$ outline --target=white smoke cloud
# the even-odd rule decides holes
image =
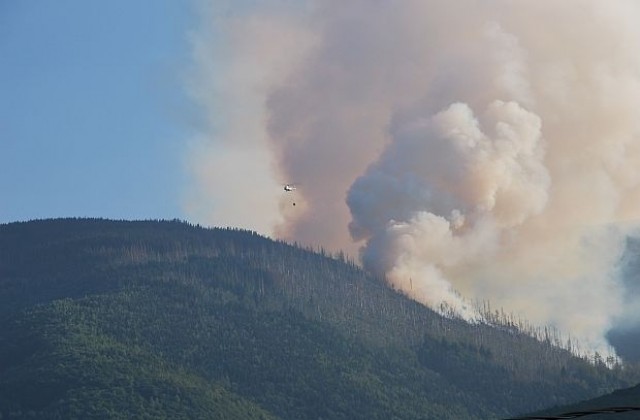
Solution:
[[[542,211],[547,203],[550,180],[543,161],[540,119],[514,103],[494,102],[488,108],[479,122],[468,105],[457,103],[427,119],[403,126],[379,160],[353,184],[348,197],[348,203],[353,214],[353,221],[350,226],[353,238],[369,240],[362,257],[366,266],[376,271],[387,273],[393,283],[419,300],[436,308],[443,300],[456,307],[463,307],[462,299],[456,298],[448,279],[461,271],[491,261],[495,263],[503,245],[502,232],[511,230]]]
[[[212,116],[223,109],[232,110],[226,128],[216,135],[221,150],[251,150],[239,166],[258,169],[260,179],[273,184],[277,178],[299,182],[298,207],[284,206],[279,195],[255,196],[250,184],[208,218],[216,224],[223,213],[252,218],[236,211],[238,207],[261,208],[262,226],[272,225],[274,234],[306,244],[355,251],[360,246],[364,267],[384,274],[397,287],[419,301],[436,308],[444,301],[469,319],[475,316],[465,301],[486,298],[537,323],[552,323],[596,349],[605,349],[605,333],[621,318],[624,289],[616,269],[633,221],[640,220],[640,30],[640,3],[633,1],[568,0],[476,1],[414,0],[387,2],[325,0],[305,2],[295,8],[286,1],[261,2],[261,7],[248,7],[226,24],[227,56],[206,49],[217,41],[200,33],[197,54],[202,69],[199,87],[224,83],[223,90],[203,89],[200,97]],[[220,199],[220,179],[228,179],[233,166],[216,165],[217,152],[199,151],[201,169],[198,178],[208,191],[200,195]],[[226,60],[223,72],[207,68],[213,57]],[[208,202],[196,195],[193,203]]]
[[[264,105],[265,97],[273,85],[280,83],[284,73],[296,65],[299,54],[313,42],[312,35],[298,19],[299,11],[275,1],[263,9],[257,9],[249,2],[209,2],[201,1],[198,8],[201,18],[201,26],[191,36],[194,64],[188,87],[191,95],[204,111],[204,122],[201,135],[193,139],[188,152],[187,164],[196,183],[188,195],[184,208],[192,219],[211,225],[241,227],[271,235],[275,225],[283,221],[283,212],[291,202],[280,200],[281,185],[289,181],[274,161],[277,157],[269,143],[265,122],[268,117]]]

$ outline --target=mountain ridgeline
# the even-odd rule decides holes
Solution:
[[[624,408],[636,408],[640,407],[640,384],[634,387],[617,390],[612,393],[586,401],[574,404],[568,406],[555,408],[536,413],[535,416],[545,416],[549,417],[554,416],[562,418],[562,414],[567,418],[567,413],[584,412],[597,412],[589,415],[588,420],[637,420],[640,416],[640,410],[633,410],[625,411]],[[600,413],[596,411],[612,411],[616,408],[622,409],[615,414],[610,412]]]
[[[177,221],[113,221],[97,219],[56,219],[0,225],[0,419],[39,418],[64,419],[96,418],[321,419],[495,419],[578,401],[637,383],[639,377],[632,370],[590,363],[558,347],[506,326],[472,325],[457,319],[444,317],[389,288],[382,279],[368,275],[352,262],[269,239],[252,232],[230,229],[207,229]]]

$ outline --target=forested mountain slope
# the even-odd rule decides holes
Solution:
[[[62,219],[0,225],[0,418],[145,418],[422,419],[477,419],[498,418],[589,398],[605,391],[632,385],[637,378],[625,371],[593,365],[549,344],[537,341],[511,328],[474,325],[443,317],[388,288],[382,280],[370,276],[351,263],[243,231],[226,229],[206,229],[179,222],[133,222],[84,219]]]

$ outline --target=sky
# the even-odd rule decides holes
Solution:
[[[188,30],[194,17],[188,3],[164,0],[86,2],[82,0],[31,1],[8,1],[0,4],[0,223],[52,217],[100,217],[122,219],[184,218],[181,199],[187,178],[184,167],[184,144],[192,130],[191,103],[183,86],[189,60]]]
[[[620,353],[636,348],[640,335],[640,298],[638,276],[625,269],[627,237],[639,235],[640,199],[640,7],[636,1],[557,0],[406,0],[400,3],[332,0],[104,1],[62,0],[46,2],[0,2],[0,223],[52,217],[99,217],[117,219],[183,219],[208,226],[234,226],[333,252],[343,250],[414,299],[437,310],[444,303],[469,321],[479,317],[471,302],[487,300],[538,325],[552,325],[606,354],[612,341]],[[297,183],[296,192],[282,191],[285,183]]]

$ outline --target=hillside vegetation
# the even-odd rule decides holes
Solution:
[[[265,238],[252,232],[228,229],[206,229],[176,221],[129,222],[86,219],[62,219],[0,225],[0,418],[189,418],[234,419],[476,419],[499,418],[577,401],[636,383],[638,377],[629,370],[589,363],[547,342],[541,342],[512,328],[470,324],[441,316],[389,288],[382,280],[368,275],[351,262]]]

